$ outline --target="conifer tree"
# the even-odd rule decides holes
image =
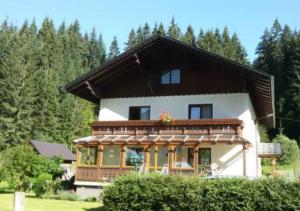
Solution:
[[[168,31],[167,35],[172,38],[177,39],[179,40],[181,37],[181,31],[179,27],[175,21],[175,19],[176,18],[172,17],[170,25],[168,29]]]
[[[120,54],[119,48],[118,46],[118,42],[116,37],[114,37],[109,49],[109,52],[108,59],[112,59]]]
[[[183,37],[182,40],[187,43],[191,45],[196,46],[196,38],[194,34],[194,31],[191,25],[190,24],[187,28],[186,32]]]
[[[129,34],[127,44],[126,42],[126,46],[125,50],[127,50],[133,47],[137,44],[136,35],[134,29],[132,29]]]

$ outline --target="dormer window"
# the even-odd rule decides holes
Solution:
[[[174,70],[170,70],[162,72],[161,77],[161,84],[180,84],[180,69],[172,69]]]

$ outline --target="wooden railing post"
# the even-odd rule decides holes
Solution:
[[[149,172],[150,162],[150,149],[151,145],[147,145],[146,147],[145,145],[145,151],[144,149],[145,155],[144,164],[145,172]]]
[[[246,144],[244,144],[242,145],[243,149],[242,151],[243,153],[243,176],[247,176],[247,164],[246,166],[247,162],[246,157],[247,148]]]

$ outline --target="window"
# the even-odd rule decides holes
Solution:
[[[102,166],[120,166],[120,149],[121,149],[120,145],[105,145],[103,148],[103,155]]]
[[[180,69],[173,69],[175,70],[167,71],[162,72],[161,79],[161,84],[180,84]]]
[[[158,146],[157,157],[157,164],[158,168],[162,168],[165,164],[168,164],[168,148],[165,146]],[[150,152],[150,167],[154,167],[155,163],[154,162],[155,152],[154,147],[151,147]]]
[[[97,163],[97,146],[83,146],[81,149],[81,157],[80,164],[85,165],[96,165]]]
[[[129,120],[149,120],[150,118],[150,106],[139,106],[141,107],[135,106],[137,107],[130,107],[129,110]]]
[[[190,148],[182,146],[178,146],[175,151],[174,166],[174,167],[181,168],[189,168],[193,167],[193,158],[194,160],[193,148]]]
[[[144,162],[144,148],[142,147],[127,147],[126,154],[126,166],[138,166],[143,164]]]
[[[209,166],[211,163],[211,148],[200,148],[199,151],[199,165],[204,166]]]
[[[198,105],[189,105],[189,119],[211,119],[212,117],[212,104],[202,104]]]

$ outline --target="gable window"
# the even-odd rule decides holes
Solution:
[[[150,106],[136,106],[132,107],[129,107],[129,120],[149,120],[150,118]]]
[[[96,165],[97,163],[97,146],[83,146],[81,149],[81,157],[80,164],[83,165]]]
[[[195,105],[189,105],[189,119],[211,119],[212,117],[212,104],[199,104]]]
[[[180,84],[180,71],[181,73],[180,69],[172,69],[174,70],[166,71],[162,72],[161,77],[161,84]]]

